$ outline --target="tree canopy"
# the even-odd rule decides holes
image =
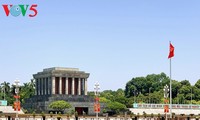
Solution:
[[[49,108],[51,108],[57,111],[63,111],[68,108],[71,108],[71,104],[63,100],[57,100],[59,101],[55,101],[49,104]]]

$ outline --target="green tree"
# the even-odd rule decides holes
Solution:
[[[184,95],[186,99],[191,99],[189,98],[191,97],[187,98],[188,95],[192,96],[190,95],[191,91],[191,86],[188,86],[184,85],[179,89],[179,93]]]
[[[64,110],[72,107],[71,104],[63,100],[58,100],[60,101],[55,101],[49,104],[49,108],[51,108],[57,111],[64,111]]]
[[[185,104],[186,103],[185,99],[184,94],[178,94],[177,97],[178,103],[181,104]]]
[[[178,97],[177,96],[177,95],[179,92],[179,90],[181,87],[182,86],[181,83],[175,80],[172,80],[172,98]]]
[[[190,82],[187,80],[183,80],[179,83],[183,84],[181,85],[184,86],[182,85],[191,86]]]
[[[195,84],[194,86],[199,89],[200,89],[200,78]]]
[[[200,101],[200,78],[195,84],[193,88],[192,87],[192,91],[194,95],[193,99],[197,100],[195,101]]]
[[[100,102],[105,103],[112,102],[110,100],[104,97],[100,97]]]
[[[135,92],[138,93],[140,93],[146,96],[148,96],[149,92],[152,93],[156,91],[160,91],[161,88],[162,90],[164,85],[169,84],[169,77],[167,77],[165,73],[160,73],[162,74],[152,74],[148,75],[145,77],[140,77],[132,78],[132,80],[128,81],[125,87],[125,96],[128,97],[134,96],[136,95]]]
[[[8,82],[3,81],[5,82],[1,83],[1,98],[4,99],[4,91],[5,93],[5,100],[7,100],[8,104],[8,105],[12,105],[14,100],[15,100],[11,91],[12,89],[12,87],[10,87],[10,83]]]
[[[193,99],[197,100],[195,101],[200,101],[200,90],[196,85],[195,83],[195,85],[192,90],[192,91],[194,95]]]
[[[100,93],[101,97],[104,97],[112,101],[115,101],[115,92],[111,90],[106,90],[102,92],[101,91],[101,95]]]
[[[29,98],[34,95],[35,91],[35,83],[34,79],[31,79],[31,81],[27,83],[24,83],[23,86],[19,87],[21,88],[20,91],[20,99],[23,104],[25,101],[25,99]]]
[[[126,106],[125,105],[118,102],[109,102],[107,105],[107,109],[115,111],[118,113],[121,111],[125,110],[126,108]]]
[[[127,106],[128,106],[127,101],[129,100],[125,97],[125,93],[123,89],[118,89],[115,93],[114,91],[115,101],[126,105]]]
[[[2,83],[1,84],[1,90],[3,94],[1,95],[3,95],[2,98],[3,99],[5,99],[10,96],[8,96],[10,93],[10,83],[5,81]],[[5,98],[4,98],[4,94],[5,94]]]
[[[162,93],[155,91],[154,93],[150,93],[148,100],[149,98],[150,100],[149,99],[150,103],[154,103],[158,104],[161,103],[161,102],[163,95]]]

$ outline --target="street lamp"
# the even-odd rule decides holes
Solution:
[[[168,91],[169,93],[169,88],[168,85],[164,86],[163,92],[164,90],[164,98],[168,98],[169,94]]]
[[[18,120],[18,109],[20,109],[20,108],[19,104],[20,106],[19,102],[20,104],[19,99],[19,83],[20,83],[18,79],[16,79],[14,83],[16,96],[15,95],[16,101],[14,104],[16,105],[16,120]]]
[[[95,91],[95,105],[94,103],[95,107],[94,106],[95,110],[94,110],[96,113],[96,120],[98,120],[98,114],[100,111],[99,96],[98,98],[99,94],[100,87],[98,82],[96,82],[94,86],[94,91],[95,89],[94,93]]]
[[[168,94],[169,90],[169,89],[168,85],[165,85],[163,90],[164,92],[164,99],[165,97],[164,103],[165,103],[164,107],[164,111],[166,116],[166,120],[167,120],[167,112],[169,112],[169,108],[167,104],[168,102],[167,97],[168,99],[169,93]]]

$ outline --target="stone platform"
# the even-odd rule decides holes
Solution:
[[[81,95],[61,95],[57,94],[59,95],[37,95],[30,97],[32,98],[26,99],[26,100],[25,104],[23,106],[26,110],[31,111],[35,110],[38,114],[39,113],[43,112],[48,113],[53,110],[48,107],[50,103],[54,101],[63,100],[70,103],[73,106],[71,107],[76,109],[75,110],[79,112],[80,116],[82,114],[83,110],[88,115],[95,115],[94,110],[94,98],[90,97],[91,96]],[[101,109],[103,109],[105,106],[106,105],[102,103],[101,105]],[[65,113],[69,112],[69,110],[66,110]],[[79,111],[78,109],[79,107]]]

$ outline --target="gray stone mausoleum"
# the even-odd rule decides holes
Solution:
[[[87,87],[88,78],[90,74],[83,71],[78,71],[80,70],[76,68],[72,68],[52,67],[54,68],[49,68],[45,69],[44,68],[42,72],[39,72],[33,75],[34,78],[36,83],[35,95],[28,99],[26,99],[26,103],[22,106],[29,111],[34,110],[36,110],[36,112],[41,112],[43,111],[47,113],[53,111],[51,112],[55,112],[47,106],[54,101],[60,100],[64,100],[70,103],[78,114],[82,114],[84,112],[89,115],[94,115],[94,98],[89,97],[87,94]]]

